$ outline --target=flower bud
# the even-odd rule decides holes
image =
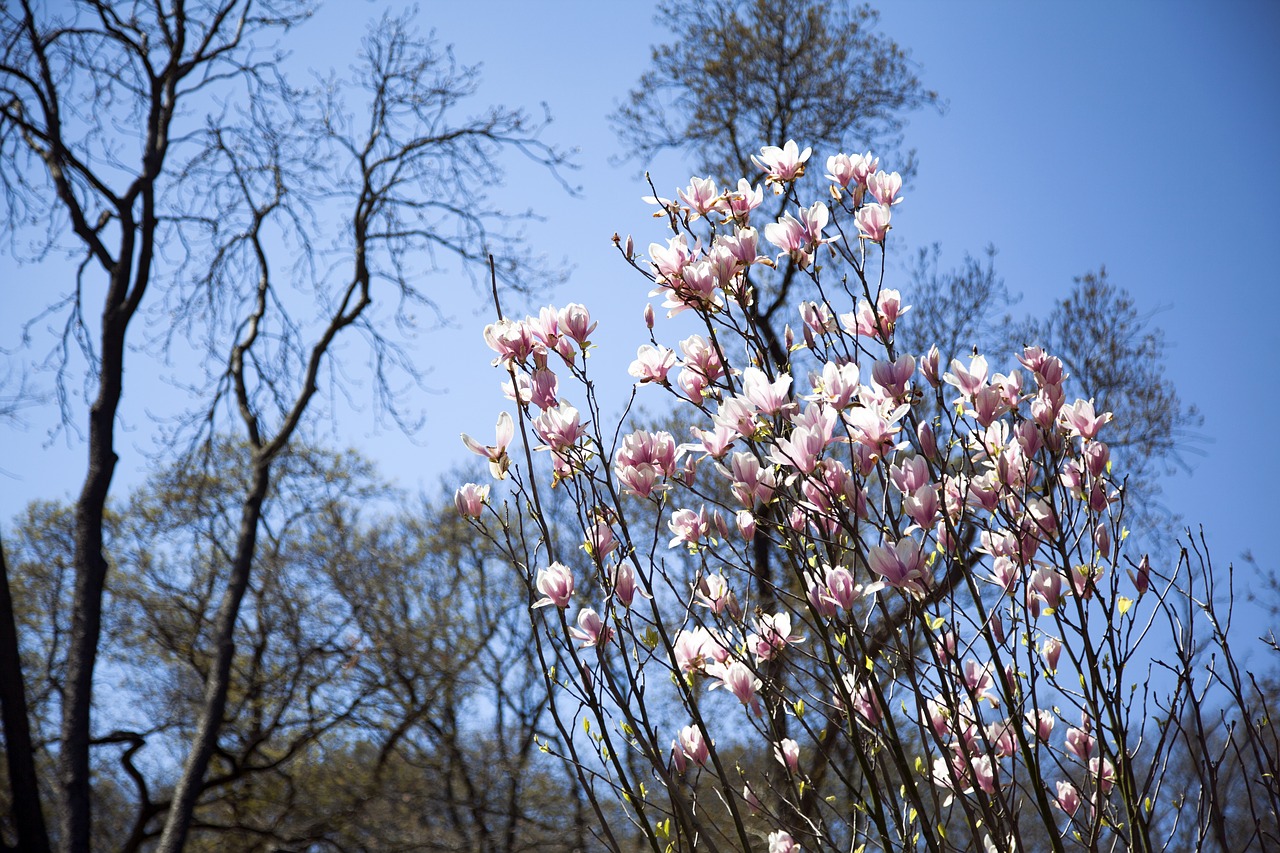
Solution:
[[[654,326],[654,310],[652,304],[647,304],[644,313],[644,318],[646,326],[649,330],[652,330]]]
[[[1150,582],[1150,566],[1148,554],[1144,554],[1141,559],[1136,572],[1131,574],[1132,579],[1140,597],[1148,591]]]
[[[940,384],[940,379],[938,374],[940,358],[940,353],[936,343],[923,358],[921,365],[921,370],[926,379],[932,387],[937,388]]]
[[[931,424],[926,421],[921,421],[917,428],[917,437],[922,455],[930,459],[937,459],[938,451],[935,435],[933,430]]]
[[[1094,542],[1098,550],[1104,559],[1109,557],[1111,550],[1111,539],[1110,532],[1106,524],[1101,522],[1096,525],[1094,532]]]

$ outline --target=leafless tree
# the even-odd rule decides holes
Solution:
[[[105,508],[118,455],[115,434],[132,344],[152,344],[168,354],[187,340],[200,342],[206,376],[184,384],[204,392],[183,434],[191,446],[211,448],[220,430],[237,427],[251,450],[238,521],[210,635],[210,658],[200,716],[157,849],[181,850],[217,746],[236,650],[236,622],[257,559],[262,510],[276,467],[316,402],[342,382],[331,355],[338,340],[358,336],[368,345],[370,373],[388,412],[403,422],[413,420],[392,399],[398,383],[418,377],[393,332],[412,325],[411,310],[431,303],[419,277],[451,255],[462,265],[494,253],[505,282],[535,285],[540,280],[485,192],[498,177],[498,153],[511,147],[553,170],[565,164],[561,153],[538,140],[544,122],[502,107],[463,116],[477,76],[399,19],[385,19],[370,31],[356,80],[332,82],[319,94],[292,89],[269,51],[269,39],[306,19],[308,2],[237,0],[192,4],[81,2],[60,11],[26,0],[0,11],[0,177],[9,214],[6,229],[43,228],[45,250],[71,251],[81,257],[71,294],[48,309],[64,319],[62,336],[51,357],[59,368],[58,395],[66,422],[77,421],[69,389],[77,353],[86,364],[88,460],[84,485],[75,507],[74,583],[58,759],[57,843],[68,851],[90,846],[93,674],[100,647],[109,564],[104,553]],[[51,835],[34,822],[18,829],[24,850],[47,846]],[[18,725],[5,733],[8,751],[31,752]],[[99,306],[94,295],[99,278],[105,282]]]

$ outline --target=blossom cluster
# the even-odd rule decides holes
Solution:
[[[664,344],[648,311],[649,338],[627,370],[639,394],[665,394],[673,407],[672,428],[605,428],[587,422],[564,395],[570,385],[590,403],[593,391],[579,356],[596,326],[580,304],[489,325],[484,334],[507,378],[505,390],[577,511],[586,559],[573,570],[543,529],[547,560],[483,525],[526,575],[551,642],[550,670],[579,674],[572,691],[596,720],[602,776],[642,815],[646,807],[687,819],[685,777],[714,776],[726,814],[739,831],[752,819],[768,827],[770,850],[842,844],[860,832],[878,832],[885,847],[939,829],[918,816],[959,803],[991,834],[1035,803],[1054,833],[1096,833],[1134,818],[1112,793],[1133,783],[1132,748],[1106,700],[1112,685],[1097,664],[1109,651],[1099,632],[1119,630],[1151,583],[1148,563],[1123,573],[1122,486],[1113,474],[1104,431],[1112,416],[1072,393],[1063,361],[1037,346],[1026,346],[1008,372],[995,372],[984,356],[898,351],[895,332],[912,307],[867,260],[885,249],[903,181],[870,154],[830,156],[826,162],[831,204],[799,201],[798,183],[813,152],[791,143],[762,149],[755,162],[782,203],[781,213],[763,224],[764,188],[743,178],[733,190],[696,177],[672,199],[656,198],[674,233],[638,257],[631,239],[617,241],[627,263],[647,277],[668,318],[696,314],[701,330]],[[879,821],[851,822],[843,808],[867,794],[855,781],[829,772],[834,737],[864,761],[861,772],[901,790],[901,809],[884,806]],[[785,267],[810,285],[778,343],[759,331],[762,282]],[[716,760],[720,746],[733,740],[759,743],[785,774],[769,783],[771,802]],[[507,475],[513,420],[503,412],[493,446],[463,436],[499,480]],[[614,758],[624,748],[649,761],[672,799],[663,807]],[[664,680],[687,723],[664,737],[645,720]],[[490,487],[467,483],[456,494],[460,513],[482,524]],[[707,713],[721,694],[742,710],[732,726]],[[538,479],[532,470],[514,498],[534,507]]]

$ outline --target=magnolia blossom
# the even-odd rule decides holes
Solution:
[[[651,599],[651,595],[638,586],[634,569],[630,563],[623,562],[618,564],[613,571],[612,580],[613,592],[616,599],[628,608],[632,605],[635,596],[639,594],[642,598]]]
[[[825,176],[843,189],[849,189],[851,185],[855,188],[866,188],[869,176],[876,171],[880,160],[873,157],[869,151],[863,155],[856,155],[852,156],[842,153],[829,157],[826,164],[828,172]]]
[[[487,502],[490,490],[488,485],[481,486],[474,483],[466,483],[455,491],[455,506],[461,515],[471,518],[479,518],[484,504]]]
[[[744,705],[750,704],[755,700],[757,692],[763,684],[746,664],[741,661],[734,661],[726,665],[722,664],[707,668],[708,674],[720,679],[711,688],[723,687],[732,694]]]
[[[697,513],[688,508],[677,509],[673,514],[668,524],[670,530],[674,535],[670,542],[668,547],[675,547],[680,544],[695,546],[710,532],[710,527],[706,507],[702,506]]]
[[[636,358],[631,364],[628,371],[630,375],[639,379],[641,383],[652,382],[661,384],[666,383],[668,373],[675,365],[677,360],[676,353],[672,350],[664,346],[643,345],[638,349]]]
[[[613,628],[604,625],[602,618],[594,609],[585,608],[579,612],[576,629],[570,628],[570,634],[573,638],[581,641],[583,649],[594,646],[605,646],[613,636]]]
[[[750,634],[747,639],[748,648],[754,651],[758,661],[770,659],[778,652],[790,644],[804,642],[801,635],[791,633],[791,615],[784,610],[772,615],[762,614],[757,617],[757,633]]]
[[[591,320],[590,312],[582,305],[577,303],[571,303],[559,311],[558,322],[561,333],[569,337],[584,349],[590,344],[589,336],[595,329],[597,324]]]
[[[533,604],[534,609],[551,605],[562,609],[567,608],[574,592],[574,582],[572,574],[569,568],[558,562],[553,562],[549,567],[539,570],[536,579],[536,588],[544,596]]]
[[[550,449],[559,453],[571,448],[585,433],[585,427],[580,424],[580,416],[577,408],[563,402],[558,405],[547,409],[534,420],[534,429],[546,447],[539,449]]]
[[[882,205],[895,205],[901,202],[902,198],[896,196],[902,185],[901,175],[897,172],[887,174],[883,171],[879,171],[867,178],[866,182],[869,193]]]
[[[858,210],[855,216],[855,221],[862,235],[873,242],[880,243],[884,242],[888,231],[891,227],[890,223],[891,215],[890,208],[883,204],[868,204]]]
[[[768,853],[801,853],[802,848],[793,838],[790,834],[785,831],[780,830],[771,833],[768,837]]]
[[[677,770],[683,771],[686,760],[699,767],[703,766],[709,758],[709,748],[702,734],[701,729],[695,726],[687,726],[682,728],[672,746]]]
[[[783,183],[796,180],[804,174],[806,161],[811,157],[812,149],[807,147],[801,152],[794,140],[789,140],[781,148],[774,146],[766,146],[762,148],[759,156],[752,155],[752,162],[766,173],[766,182],[775,185],[775,192],[781,193]]]
[[[614,472],[627,492],[643,498],[647,497],[656,489],[665,488],[661,481],[676,474],[679,454],[674,438],[665,431],[650,433],[644,430],[638,430],[624,438],[621,446],[615,456]]]
[[[1072,434],[1087,440],[1094,439],[1101,428],[1112,420],[1113,416],[1111,412],[1105,412],[1099,415],[1095,414],[1093,401],[1077,400],[1073,405],[1062,408],[1059,415],[1060,422]]]
[[[747,367],[743,372],[743,397],[760,412],[766,415],[775,415],[790,401],[788,392],[792,382],[791,375],[784,373],[777,379],[771,382],[763,371],[754,367]]]
[[[799,743],[792,738],[783,738],[774,748],[775,758],[793,774],[798,772],[799,754]]]
[[[726,193],[724,205],[729,215],[740,222],[745,222],[753,210],[763,202],[763,192],[761,187],[757,186],[753,188],[750,182],[744,178],[740,178],[735,191]]]
[[[484,446],[464,432],[461,437],[463,442],[470,450],[489,459],[491,473],[497,479],[504,479],[510,464],[507,449],[514,435],[514,424],[510,414],[503,411],[498,418],[496,426],[496,445]]]
[[[722,200],[713,179],[692,177],[690,181],[690,185],[683,190],[678,190],[677,195],[689,207],[693,214],[691,220],[708,214],[717,208]]]
[[[1081,797],[1077,788],[1070,781],[1057,781],[1056,786],[1056,804],[1069,816],[1074,816],[1081,803]]]
[[[920,596],[924,594],[924,589],[928,579],[925,573],[925,555],[920,543],[910,537],[905,537],[893,545],[878,545],[871,548],[868,553],[868,561],[870,568],[882,577],[887,585]]]

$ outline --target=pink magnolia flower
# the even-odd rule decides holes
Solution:
[[[569,568],[558,562],[554,562],[547,568],[539,570],[536,580],[536,588],[544,596],[534,603],[533,607],[538,608],[551,605],[562,609],[567,608],[574,590],[574,582],[572,574]]]
[[[759,156],[752,155],[751,161],[766,173],[766,182],[775,185],[775,192],[782,192],[782,184],[795,180],[804,174],[806,161],[811,157],[812,149],[807,147],[802,153],[793,139],[789,140],[781,148],[774,146],[766,146],[762,148]]]
[[[663,488],[661,481],[676,474],[679,453],[673,437],[665,431],[650,433],[644,430],[639,430],[625,437],[615,456],[615,474],[627,492],[646,499],[655,489]]]
[[[808,427],[795,427],[789,436],[777,438],[774,447],[770,452],[770,460],[781,466],[793,468],[804,474],[812,473],[818,463],[818,458],[828,443],[819,430]]]
[[[597,562],[601,561],[617,548],[617,542],[611,526],[607,521],[597,520],[594,526],[589,529],[588,538],[582,547]]]
[[[802,849],[798,842],[786,831],[779,830],[771,833],[768,837],[768,853],[801,853]]]
[[[605,626],[601,616],[593,609],[585,608],[579,612],[576,629],[570,629],[570,635],[582,643],[581,648],[601,647],[607,644],[613,635],[613,628]]]
[[[858,170],[855,166],[855,159],[844,153],[840,153],[828,157],[826,164],[827,173],[825,177],[841,188],[847,190],[852,183],[855,187],[860,183],[859,179]],[[863,169],[861,182],[865,182],[866,173]],[[862,157],[857,157],[858,164],[862,161]]]
[[[860,392],[859,368],[856,363],[838,363],[830,360],[823,365],[822,373],[813,379],[814,399],[820,400],[839,410],[845,409],[852,405]]]
[[[713,430],[703,430],[696,427],[691,427],[691,434],[697,439],[705,453],[713,459],[722,459],[732,447],[738,436],[737,431],[722,425],[717,425]],[[697,444],[689,447],[697,448]]]
[[[678,736],[678,746],[680,751],[687,760],[700,767],[704,765],[709,758],[709,748],[699,728],[695,726],[686,726],[681,729]]]
[[[1146,594],[1150,585],[1150,573],[1151,569],[1148,555],[1144,554],[1141,559],[1137,568],[1136,573],[1131,571],[1130,576],[1140,597]]]
[[[868,553],[868,562],[871,569],[883,578],[886,584],[896,589],[903,590],[918,596],[924,595],[927,578],[925,574],[925,556],[922,546],[911,537],[905,537],[892,546],[886,545],[873,546]]]
[[[1110,793],[1116,781],[1116,771],[1113,763],[1108,759],[1094,757],[1089,760],[1089,768],[1090,776],[1096,783],[1100,792],[1105,795]]]
[[[909,494],[930,483],[930,474],[927,462],[922,456],[904,457],[900,453],[898,459],[890,470],[890,480],[901,494]]]
[[[578,344],[580,348],[586,349],[590,344],[589,337],[598,325],[591,320],[590,313],[586,307],[577,303],[571,303],[560,310],[558,317],[560,331]]]
[[[523,363],[534,350],[534,337],[528,325],[523,322],[512,321],[504,318],[495,323],[486,326],[483,333],[486,344],[498,354],[498,358],[493,361],[493,365],[516,363]]]
[[[651,599],[651,595],[638,586],[634,568],[630,563],[622,562],[615,567],[612,576],[613,595],[628,609],[632,604],[635,596],[639,594],[642,598]]]
[[[668,282],[679,280],[685,267],[695,259],[695,255],[690,249],[683,235],[678,235],[669,239],[666,246],[657,243],[653,243],[649,245],[650,263],[654,270],[658,282]]]
[[[875,361],[872,365],[872,378],[875,383],[886,391],[890,397],[903,397],[907,392],[908,386],[915,372],[916,364],[914,357],[909,355],[904,355],[892,361]]]
[[[823,600],[848,612],[858,600],[879,590],[883,586],[878,583],[866,585],[855,583],[851,572],[843,566],[826,566],[824,572],[824,581],[820,591]]]
[[[463,442],[473,452],[485,457],[489,460],[491,473],[497,479],[504,479],[510,463],[507,453],[507,449],[514,435],[514,424],[510,414],[503,411],[498,418],[496,426],[496,445],[488,446],[483,445],[463,432],[461,437]]]
[[[763,192],[761,187],[757,186],[753,188],[750,182],[744,178],[740,178],[735,191],[727,192],[725,200],[725,207],[731,217],[740,222],[746,222],[751,212],[763,202]]]
[[[580,416],[577,409],[567,403],[562,402],[558,406],[547,409],[534,420],[534,429],[545,445],[544,449],[550,449],[558,453],[573,447],[578,440],[585,435],[585,428],[580,423]]]
[[[735,522],[738,529],[744,540],[749,542],[753,541],[756,531],[756,520],[753,514],[748,510],[739,510],[735,516]]]
[[[888,206],[895,205],[901,202],[902,198],[896,197],[902,186],[902,177],[897,171],[887,175],[884,171],[878,171],[873,175],[869,176],[866,181],[869,193],[881,204]]]
[[[1069,816],[1074,816],[1081,803],[1081,797],[1077,788],[1070,781],[1056,781],[1056,803]]]
[[[790,258],[803,268],[808,266],[812,244],[805,226],[787,212],[780,220],[764,225],[764,237],[780,250],[779,258],[786,256]]]
[[[1088,760],[1096,747],[1096,739],[1082,728],[1071,727],[1067,731],[1065,737],[1065,746],[1067,751],[1083,762]]]
[[[705,505],[696,514],[692,509],[686,508],[677,509],[673,514],[668,524],[670,530],[674,535],[670,542],[668,547],[675,547],[680,544],[695,546],[710,532],[710,526]]]
[[[791,616],[785,610],[772,615],[760,614],[757,618],[757,632],[747,636],[747,647],[754,651],[758,662],[773,658],[775,654],[791,644],[803,643],[803,636],[791,633]]]
[[[837,321],[830,308],[826,303],[820,304],[810,301],[802,301],[799,307],[799,311],[802,321],[806,327],[816,335],[833,332],[837,329]]]
[[[1049,566],[1043,566],[1032,573],[1029,584],[1031,592],[1047,606],[1055,609],[1060,605],[1064,579],[1061,573]]]
[[[760,412],[766,415],[776,415],[789,401],[789,391],[792,381],[791,375],[785,373],[771,383],[766,374],[758,368],[750,366],[743,371],[743,389],[742,396]]]
[[[675,352],[664,346],[641,345],[637,352],[637,357],[631,364],[628,370],[630,375],[639,379],[641,383],[652,382],[662,384],[667,383],[667,373],[675,366],[677,359]]]
[[[1048,742],[1056,721],[1052,712],[1046,709],[1041,709],[1034,711],[1027,711],[1025,715],[1026,727],[1029,733],[1033,734],[1037,739],[1043,742]]]
[[[987,359],[980,355],[975,355],[971,359],[968,369],[957,359],[953,359],[951,366],[952,371],[944,375],[944,381],[958,389],[962,395],[960,399],[973,398],[986,383],[988,371]]]
[[[793,774],[798,773],[799,751],[799,745],[796,740],[789,738],[783,738],[774,748],[774,754],[776,759]]]
[[[883,719],[883,711],[876,693],[867,682],[859,680],[855,674],[847,673],[842,678],[843,685],[849,696],[852,704],[853,712],[859,715],[871,726],[877,726]],[[843,708],[843,700],[837,692],[834,703],[838,707]]]
[[[1059,413],[1060,423],[1072,434],[1088,440],[1095,439],[1101,427],[1110,422],[1113,417],[1112,413],[1106,412],[1099,415],[1095,414],[1093,401],[1078,400],[1073,404],[1062,408]]]
[[[859,209],[855,215],[855,221],[862,235],[873,242],[884,243],[888,230],[892,227],[890,223],[891,217],[890,207],[883,204],[868,204]]]
[[[733,456],[731,462],[731,470],[726,470],[721,467],[721,471],[732,479],[731,491],[736,499],[749,510],[757,501],[765,505],[770,501],[777,487],[777,479],[771,468],[761,466],[760,462],[753,454],[737,452]]]
[[[702,606],[708,607],[713,613],[721,614],[727,611],[734,612],[739,610],[736,598],[727,581],[722,574],[717,573],[702,578],[695,588],[697,603]]]
[[[708,669],[708,673],[719,679],[718,683],[712,685],[712,688],[723,687],[736,697],[744,705],[749,705],[755,700],[757,692],[762,685],[761,681],[744,662],[736,660],[726,665],[714,666]]]
[[[529,379],[529,389],[528,400],[544,411],[558,405],[558,379],[554,372],[544,367],[535,369]]]
[[[749,227],[738,228],[733,235],[721,235],[716,238],[715,247],[724,251],[734,262],[733,271],[738,272],[758,263],[767,262],[767,258],[759,254],[758,249],[759,234],[755,228]]]
[[[482,512],[483,505],[487,502],[490,490],[488,485],[481,486],[474,483],[466,483],[455,491],[455,506],[461,515],[471,518],[479,518]]]
[[[757,408],[749,401],[741,397],[731,397],[720,403],[715,419],[715,424],[719,427],[730,429],[745,438],[751,438],[756,432],[758,428],[755,418]]]
[[[683,190],[678,190],[677,195],[691,210],[693,214],[690,219],[696,219],[700,216],[705,216],[720,206],[721,196],[716,187],[714,180],[709,177],[705,178],[692,177],[690,181],[690,185]]]

